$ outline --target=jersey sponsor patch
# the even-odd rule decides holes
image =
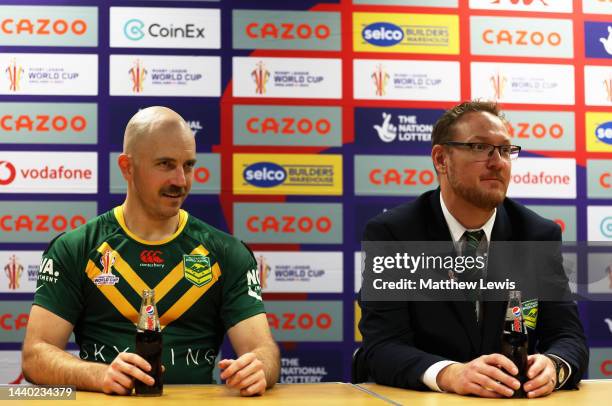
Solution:
[[[207,256],[201,255],[184,255],[183,258],[184,276],[186,280],[198,287],[201,287],[209,283],[213,278],[210,260]]]
[[[538,299],[532,299],[522,302],[523,319],[526,326],[532,330],[536,328],[538,311]]]

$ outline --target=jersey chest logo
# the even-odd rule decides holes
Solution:
[[[183,266],[185,279],[197,287],[201,287],[207,284],[212,280],[213,276],[209,257],[204,255],[183,255]]]
[[[102,273],[93,279],[94,283],[99,286],[113,286],[119,281],[118,277],[112,274],[112,267],[115,263],[116,259],[111,250],[107,250],[101,255],[100,262],[103,268]]]

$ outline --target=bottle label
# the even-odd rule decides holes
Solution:
[[[515,306],[512,308],[513,320],[513,331],[518,332],[522,332],[520,321],[521,312],[519,306]]]

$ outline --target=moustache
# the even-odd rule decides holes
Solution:
[[[186,192],[185,188],[172,185],[166,188],[165,188],[160,191],[161,194],[180,195],[184,195]]]

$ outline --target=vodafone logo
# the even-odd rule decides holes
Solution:
[[[13,164],[7,161],[0,161],[0,186],[4,186],[9,184],[13,182],[15,178],[17,173],[15,168]]]
[[[97,152],[66,152],[8,151],[2,154],[3,160],[0,161],[0,193],[95,193],[97,189]],[[10,183],[10,188],[2,188]]]

